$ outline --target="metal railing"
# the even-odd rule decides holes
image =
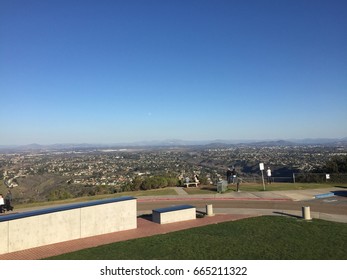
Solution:
[[[272,176],[271,179],[272,182],[283,183],[347,183],[347,173],[334,173],[330,174],[322,173],[293,173],[292,176]],[[257,174],[251,175],[245,174],[241,176],[242,178],[242,182],[247,183],[262,183],[261,175],[255,175]],[[265,180],[267,179],[265,176]]]

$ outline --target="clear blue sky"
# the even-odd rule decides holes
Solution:
[[[0,144],[111,143],[169,139],[200,140],[225,139],[279,139],[328,137],[347,137],[347,1],[293,0],[254,1],[240,0],[181,0],[170,1],[132,0],[0,0]]]

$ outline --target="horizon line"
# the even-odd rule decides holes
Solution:
[[[37,146],[56,146],[71,145],[78,146],[89,145],[105,146],[128,145],[137,145],[135,146],[145,145],[143,146],[149,145],[170,144],[170,143],[178,145],[187,145],[210,144],[216,143],[225,144],[241,144],[246,143],[269,142],[276,142],[281,141],[292,142],[313,141],[317,142],[318,141],[347,141],[347,137],[308,137],[304,138],[278,138],[256,139],[224,139],[202,140],[195,140],[175,139],[153,140],[124,141],[120,142],[64,142],[48,143],[44,144],[35,142],[26,144],[0,144],[0,147],[14,147]]]

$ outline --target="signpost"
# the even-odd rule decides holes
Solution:
[[[327,183],[330,178],[330,174],[326,174],[326,181]]]
[[[262,177],[263,188],[265,192],[265,188],[264,175],[263,173],[264,169],[264,163],[259,163],[259,167],[261,171]]]

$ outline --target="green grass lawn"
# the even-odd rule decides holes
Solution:
[[[134,260],[172,259],[177,260],[237,259],[276,260],[288,259],[297,260],[306,260],[317,259],[324,260],[347,259],[347,224],[318,220],[306,221],[289,217],[265,216],[217,224],[161,235],[120,242],[79,251],[50,258],[48,259],[69,260],[123,260],[127,259]]]
[[[274,183],[265,186],[266,191],[272,191],[295,190],[300,190],[313,189],[328,188],[335,187],[339,184],[319,183]],[[184,188],[185,191],[190,194],[214,194],[218,191],[216,186],[202,186],[198,188]],[[241,191],[245,192],[264,191],[263,185],[255,183],[244,183],[239,186]],[[232,192],[236,191],[236,185],[229,184],[227,192]]]

